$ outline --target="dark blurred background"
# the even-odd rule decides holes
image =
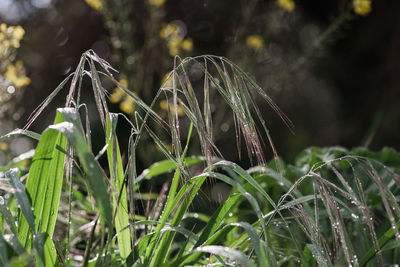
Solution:
[[[309,146],[326,146],[339,145],[347,147],[367,146],[375,151],[387,145],[400,150],[400,107],[400,1],[372,1],[372,11],[364,17],[354,13],[351,0],[309,1],[295,1],[294,11],[284,10],[276,1],[214,1],[210,0],[192,1],[186,0],[146,1],[104,1],[101,9],[92,8],[83,0],[0,0],[0,21],[12,25],[21,25],[26,32],[17,56],[25,64],[27,76],[31,78],[31,84],[26,88],[21,101],[15,105],[23,106],[18,117],[13,119],[17,127],[23,127],[29,115],[41,102],[76,67],[83,52],[92,49],[128,77],[129,88],[137,92],[148,103],[158,88],[163,75],[173,68],[173,59],[170,45],[158,34],[166,24],[179,25],[181,39],[192,41],[192,48],[179,51],[182,56],[209,54],[226,56],[254,77],[292,121],[295,126],[294,136],[266,104],[265,115],[279,154],[290,161],[299,151]],[[40,132],[55,117],[50,106],[32,126],[31,130]],[[65,103],[66,91],[55,99],[53,107]],[[263,43],[248,43],[248,36],[255,36]],[[113,111],[119,111],[118,104],[112,106]],[[152,82],[143,82],[145,74]]]

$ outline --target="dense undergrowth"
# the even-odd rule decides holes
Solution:
[[[225,58],[210,56],[182,59],[176,58],[175,67],[151,104],[147,105],[114,78],[112,67],[93,52],[88,50],[82,57],[76,71],[66,78],[35,112],[29,124],[36,120],[49,103],[70,82],[65,107],[46,112],[55,116],[54,123],[40,134],[24,129],[18,129],[0,138],[7,141],[17,135],[26,135],[38,141],[36,149],[19,156],[0,168],[1,180],[0,210],[1,214],[0,249],[0,266],[231,266],[373,266],[399,262],[400,226],[399,186],[400,154],[387,148],[375,153],[362,148],[347,150],[341,147],[323,148],[310,148],[304,151],[290,164],[279,158],[259,109],[267,103],[291,129],[291,123],[267,95],[245,72]],[[215,143],[212,105],[216,100],[228,106],[233,115],[239,150],[245,147],[254,166],[247,170],[232,162],[224,160],[224,151],[219,151]],[[107,78],[135,100],[136,111],[133,120],[109,111],[106,92],[102,85]],[[82,81],[86,77],[90,79],[98,114],[88,114],[88,104],[81,102],[81,90],[87,89]],[[104,148],[93,152],[92,138],[91,119],[97,116],[103,128]],[[120,148],[117,131],[117,121],[127,119],[132,127],[128,148]],[[165,160],[155,162],[140,173],[136,158],[144,156],[155,147]],[[189,64],[197,64],[202,67],[202,78],[193,82],[186,69]],[[165,117],[152,109],[161,100],[168,101],[169,112]],[[226,193],[217,191],[218,199],[212,199],[210,188],[219,185],[230,190]],[[263,144],[269,144],[274,156],[271,161],[266,160]],[[184,110],[185,117],[178,116],[178,109]]]

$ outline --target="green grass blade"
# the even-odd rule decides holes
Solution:
[[[241,195],[235,195],[233,196],[232,196],[224,202],[224,204],[219,207],[214,213],[207,224],[199,238],[194,247],[195,248],[200,246],[213,235],[232,208],[234,206],[239,202],[242,197]]]
[[[263,267],[268,266],[267,264],[268,260],[267,259],[265,250],[258,235],[256,231],[249,223],[243,222],[240,222],[236,223],[232,223],[231,225],[235,226],[239,226],[245,229],[250,239],[257,256],[258,266],[262,266]]]
[[[58,109],[58,112],[63,115],[65,122],[53,125],[49,127],[62,133],[66,136],[68,140],[74,148],[82,166],[87,176],[89,184],[89,187],[100,209],[100,214],[104,223],[110,227],[112,227],[112,216],[113,216],[108,193],[107,188],[103,180],[103,172],[99,164],[95,159],[95,157],[86,142],[85,139],[80,121],[79,115],[75,109],[69,108],[64,108],[62,109]]]
[[[0,137],[0,141],[7,138],[14,137],[12,136],[24,135],[31,138],[36,140],[40,140],[41,136],[40,134],[28,130],[20,129],[16,129],[11,132],[5,135]]]
[[[182,219],[189,206],[200,189],[201,185],[205,182],[206,176],[202,177],[198,177],[189,181],[178,193],[173,203],[173,207],[177,206],[179,202],[181,203],[171,222],[171,226],[178,226]],[[155,252],[150,265],[154,267],[161,266],[163,265],[170,248],[172,242],[175,235],[175,232],[166,232],[162,238]]]
[[[223,241],[226,237],[227,234],[235,228],[237,228],[231,225],[227,225],[210,237],[207,241],[203,243],[203,246],[218,244],[218,242],[223,242]],[[193,264],[199,260],[203,253],[201,252],[197,252],[189,251],[191,252],[185,255],[180,258],[178,258],[170,265],[173,266],[185,266],[189,264]]]
[[[34,215],[32,211],[32,207],[27,194],[24,187],[20,181],[17,173],[18,169],[11,169],[11,170],[5,173],[6,177],[8,178],[10,183],[13,187],[15,191],[15,195],[18,202],[18,204],[23,216],[26,220],[30,229],[31,233],[34,234],[36,233],[35,224],[35,220]]]
[[[149,179],[159,175],[167,173],[176,169],[176,165],[173,161],[169,160],[164,160],[155,163],[151,165],[148,169],[146,169],[140,174],[136,180],[137,183],[144,179]],[[186,157],[184,161],[184,165],[187,166],[202,162],[204,162],[204,158],[202,157]]]
[[[8,260],[7,243],[4,238],[2,233],[0,230],[0,265],[3,266],[7,266]]]
[[[384,233],[378,240],[379,249],[386,245],[391,239],[395,237],[396,231],[397,230],[392,227]],[[360,266],[364,266],[376,255],[377,251],[377,249],[375,245],[373,245],[365,254],[359,262]],[[397,229],[400,229],[400,220],[396,225]]]
[[[34,224],[36,227],[35,231],[45,232],[51,237],[53,234],[57,216],[62,187],[65,155],[59,148],[65,151],[66,145],[66,138],[55,130],[47,129],[42,135],[37,147],[34,155],[26,184],[26,190],[31,199],[35,219]],[[30,241],[28,225],[24,218],[20,216],[19,225],[19,237],[23,245],[28,249],[30,248]],[[55,119],[54,123],[58,123],[62,121],[61,115],[57,115]],[[40,224],[40,230],[38,228]]]
[[[114,213],[116,210],[115,225],[116,231],[118,234],[117,239],[121,257],[122,259],[126,259],[131,252],[131,238],[129,224],[128,206],[127,199],[124,173],[118,141],[115,131],[118,115],[116,114],[110,113],[111,123],[108,117],[106,121],[107,127],[107,137],[109,141],[109,144],[107,148],[107,155],[110,172],[110,177],[113,188],[113,199]]]

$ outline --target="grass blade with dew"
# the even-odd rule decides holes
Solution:
[[[209,253],[211,254],[225,257],[231,260],[236,262],[245,267],[255,267],[255,264],[254,264],[241,252],[237,250],[228,247],[220,246],[212,245],[214,246],[206,246],[197,248],[194,252],[198,252]]]
[[[207,224],[203,230],[196,243],[194,244],[193,249],[194,249],[202,245],[212,237],[220,226],[231,210],[233,206],[237,205],[243,198],[241,195],[233,195],[224,202],[214,213],[209,220]],[[179,266],[196,262],[200,258],[202,253],[191,253],[190,257],[178,259],[171,265],[175,266]]]
[[[41,137],[41,135],[32,131],[21,129],[16,129],[11,132],[5,135],[0,137],[0,141],[4,139],[9,138],[14,136],[23,135],[39,141]]]
[[[3,235],[1,230],[0,233],[0,265],[3,266],[7,266],[8,260],[7,242],[6,241]]]

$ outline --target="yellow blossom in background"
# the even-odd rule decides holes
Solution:
[[[134,106],[135,102],[133,98],[129,96],[127,96],[120,104],[119,106],[122,111],[130,115],[132,115],[134,112]]]
[[[371,0],[353,0],[353,2],[354,12],[359,15],[365,16],[369,14],[371,11]]]
[[[117,87],[113,90],[113,91],[109,98],[111,103],[116,103],[120,102],[119,106],[120,110],[127,114],[132,115],[134,112],[134,108],[135,102],[133,98],[125,93],[121,88]],[[128,82],[125,76],[126,75],[121,75],[121,80],[120,78],[119,82],[122,86],[127,88],[128,86]]]
[[[162,100],[160,103],[160,107],[162,110],[169,111],[169,110],[173,113],[175,113],[175,109],[173,103],[169,103],[169,108],[168,106],[168,102],[166,100]],[[183,108],[179,105],[177,105],[177,112],[178,116],[183,116],[185,114]]]
[[[117,87],[118,88],[115,88],[109,98],[111,103],[116,103],[120,102],[125,95],[124,91],[121,89]]]
[[[166,39],[170,37],[172,35],[177,35],[179,30],[177,25],[171,24],[163,24],[163,26],[160,32],[160,37],[164,39]]]
[[[251,35],[246,38],[246,45],[251,48],[255,51],[258,52],[263,47],[264,43],[263,38],[259,35]]]
[[[178,25],[170,24],[164,24],[160,32],[160,36],[161,38],[166,40],[168,49],[169,49],[169,53],[172,57],[176,55],[182,50],[186,52],[189,52],[193,50],[193,42],[191,38],[182,39],[184,38],[180,34],[180,29]]]
[[[287,11],[291,12],[292,11],[295,9],[295,2],[292,0],[278,0],[278,4],[279,6]]]
[[[9,47],[19,48],[20,46],[20,42],[23,38],[25,31],[21,26],[11,26],[7,27],[6,23],[2,23],[1,25],[0,23],[0,46],[2,46],[2,50]]]
[[[0,151],[4,151],[8,150],[8,144],[3,142],[0,142]]]
[[[85,0],[86,3],[92,8],[98,11],[102,10],[103,8],[103,4],[102,0]]]
[[[193,49],[193,42],[191,38],[188,38],[184,40],[183,41],[181,44],[182,49],[188,52],[192,51]]]
[[[6,24],[5,23],[1,23],[0,26],[0,31],[4,33],[6,33],[8,28]]]
[[[8,65],[7,68],[6,72],[4,74],[4,78],[5,78],[14,84],[15,86],[20,88],[26,86],[30,84],[30,79],[26,76],[25,75],[25,69],[23,65],[22,61],[17,61],[15,65],[11,64]]]
[[[113,91],[109,98],[111,103],[116,103],[121,101],[122,99],[126,94],[123,90],[118,87],[116,87]],[[120,76],[122,77],[119,81],[119,83],[123,86],[127,88],[128,86],[128,82],[125,76],[123,75]]]
[[[169,49],[169,54],[172,56],[174,56],[178,54],[179,53],[179,49],[181,45],[182,41],[182,38],[178,35],[175,36],[169,40],[167,45]]]
[[[148,0],[148,4],[153,6],[158,7],[162,6],[165,2],[165,0]]]

